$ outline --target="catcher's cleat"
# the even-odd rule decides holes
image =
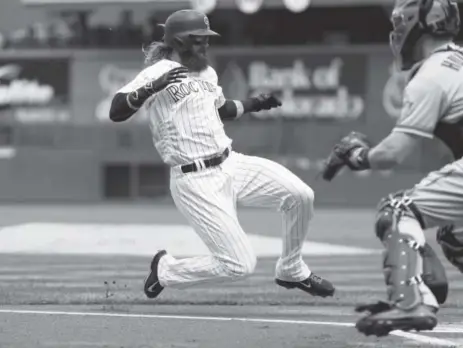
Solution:
[[[297,288],[302,290],[314,296],[319,296],[324,297],[333,296],[335,291],[334,286],[328,281],[318,276],[311,272],[311,275],[306,279],[302,281],[284,281],[279,279],[275,279],[276,284],[283,287],[287,289],[292,289]]]
[[[432,330],[437,324],[437,319],[431,307],[424,305],[420,305],[411,310],[403,310],[395,307],[371,314],[364,317],[357,321],[356,326],[357,330],[367,336],[374,335],[379,337],[388,335],[391,331],[398,330],[408,331],[413,330],[419,331],[428,330]]]
[[[363,312],[367,311],[371,314],[375,314],[393,309],[394,308],[394,304],[386,301],[381,300],[374,303],[370,303],[362,304],[356,306],[355,309],[356,312]],[[426,305],[435,315],[438,311],[438,308]]]
[[[371,313],[369,314],[374,314],[389,310],[393,308],[393,304],[389,302],[380,300],[375,303],[360,304],[355,307],[355,311],[358,312],[363,312],[367,311]]]
[[[144,289],[145,295],[149,298],[155,298],[161,293],[164,288],[160,285],[158,277],[158,265],[161,258],[166,255],[166,251],[162,250],[157,253],[153,258],[151,264],[151,269],[150,273],[146,279],[144,285]]]

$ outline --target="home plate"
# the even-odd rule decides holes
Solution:
[[[92,224],[30,223],[0,228],[0,253],[79,254],[101,254],[151,256],[159,249],[166,249],[174,256],[191,256],[209,254],[208,249],[191,227],[186,225],[140,224],[126,225]],[[379,250],[352,247],[307,241],[303,245],[303,254],[308,255],[346,255],[377,254]],[[282,242],[280,238],[248,234],[251,243],[258,257],[278,256],[281,252]]]

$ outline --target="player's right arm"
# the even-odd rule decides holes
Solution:
[[[447,107],[448,103],[447,96],[443,88],[435,79],[424,76],[417,76],[408,84],[405,90],[403,106],[400,116],[395,126],[389,136],[387,137],[370,152],[369,158],[372,168],[387,169],[403,162],[420,144],[422,139],[433,138],[435,128]]]
[[[363,140],[363,135],[352,133],[340,141],[335,147],[328,158],[323,173],[325,180],[331,180],[344,165],[348,165],[350,169],[360,171],[371,169],[391,169],[405,160],[419,145],[423,138],[432,138],[436,126],[448,105],[447,95],[442,87],[435,79],[417,75],[406,87],[404,95],[404,104],[400,117],[391,133],[373,148]]]
[[[138,111],[149,97],[162,90],[170,84],[179,82],[186,77],[187,68],[183,67],[177,67],[167,72],[157,79],[152,79],[143,71],[132,81],[118,91],[113,98],[109,114],[110,119],[114,122],[122,122],[128,119]]]
[[[447,95],[442,87],[435,79],[424,76],[416,76],[407,86],[405,90],[403,106],[401,115],[391,133],[378,144],[367,151],[358,150],[357,157],[353,153],[353,159],[357,158],[357,162],[367,169],[389,169],[403,162],[420,144],[423,138],[433,138],[434,129],[441,118],[448,105]]]

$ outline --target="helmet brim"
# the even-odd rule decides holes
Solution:
[[[196,36],[221,36],[218,33],[209,29],[199,29],[197,30],[189,31],[185,34]]]
[[[185,36],[189,35],[200,36],[220,36],[220,34],[212,30],[208,29],[199,29],[195,30],[190,30],[183,32],[178,33],[175,35]],[[159,24],[157,25],[165,29],[165,24]]]

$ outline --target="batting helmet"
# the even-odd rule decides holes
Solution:
[[[460,27],[460,19],[458,7],[454,0],[397,0],[391,18],[393,29],[390,35],[390,47],[397,61],[397,66],[402,70],[408,70],[417,62],[425,57],[420,56],[419,52],[422,37],[427,34],[433,37],[439,37],[452,39],[458,34]]]
[[[174,45],[175,39],[179,39],[183,40],[191,35],[196,36],[221,36],[216,32],[211,30],[208,17],[203,13],[193,10],[179,10],[170,15],[162,26],[164,27],[164,37],[163,39],[166,44],[172,47]]]

